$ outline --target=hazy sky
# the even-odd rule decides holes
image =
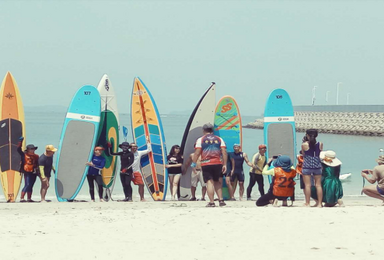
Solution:
[[[19,86],[25,106],[44,105],[68,105],[76,90],[84,84],[97,85],[103,74],[107,72],[118,96],[118,105],[121,112],[129,112],[132,83],[135,76],[140,76],[154,96],[161,113],[168,113],[176,110],[191,111],[212,80],[217,83],[217,100],[224,95],[231,95],[238,101],[242,115],[259,115],[263,112],[266,98],[274,88],[285,88],[290,94],[294,105],[310,105],[313,87],[316,86],[316,104],[324,104],[326,91],[330,91],[328,104],[335,104],[337,83],[341,81],[339,104],[346,104],[347,93],[350,93],[350,104],[384,104],[384,1],[160,1],[8,1],[0,0],[0,78],[4,77],[7,71],[11,71]]]

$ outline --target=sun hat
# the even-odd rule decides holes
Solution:
[[[375,160],[380,164],[384,164],[384,156],[382,155],[378,157],[379,158]]]
[[[46,151],[52,152],[56,152],[57,151],[57,147],[56,149],[53,145],[46,145]]]
[[[321,162],[329,166],[334,167],[341,165],[343,163],[337,158],[336,157],[336,153],[334,151],[330,150],[328,151],[324,151],[320,153],[320,159],[323,161]]]
[[[37,150],[38,148],[39,147],[32,145],[34,144],[30,144],[26,146],[26,150]]]
[[[237,143],[236,143],[232,145],[234,146],[232,147],[237,147],[235,146],[240,147],[241,147],[241,145]]]

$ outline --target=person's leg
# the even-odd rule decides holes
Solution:
[[[204,200],[205,202],[205,196],[207,191],[206,184],[204,181],[203,175],[201,171],[198,175],[198,182],[199,180],[201,187],[202,185],[202,196],[201,200]]]
[[[308,207],[310,206],[310,202],[311,186],[311,175],[303,175],[304,187],[305,203],[304,205]]]
[[[120,174],[120,178],[123,189],[124,195],[125,195],[125,199],[129,198],[128,197],[128,191],[126,185],[126,176],[128,175],[124,174]]]
[[[207,194],[210,201],[210,203],[214,203],[214,184],[212,179],[208,179],[210,180],[206,180],[207,186]]]
[[[174,174],[173,183],[173,195],[172,195],[175,201],[176,199],[177,201],[177,194],[178,186],[181,176],[181,174],[176,174],[175,176]]]
[[[202,186],[202,200],[205,200],[205,197],[207,190],[206,184],[205,186]]]
[[[223,200],[222,191],[222,182],[219,181],[215,181],[213,182],[215,191],[217,196],[220,202],[221,201]]]
[[[239,199],[242,200],[244,192],[244,182],[239,182]]]
[[[40,176],[41,184],[41,191],[40,189],[41,200],[42,202],[45,201],[45,197],[47,193],[47,191],[50,185],[49,186],[50,177],[46,177],[44,181],[43,180]]]
[[[196,187],[192,186],[191,187],[191,200],[196,200]]]
[[[228,189],[228,192],[231,199],[234,199],[234,193],[233,188],[231,182],[231,177],[225,177],[225,181],[227,185]]]
[[[24,198],[28,188],[30,179],[29,180],[29,175],[31,174],[27,173],[24,173],[24,186],[22,190],[20,200],[21,202],[25,202],[25,199]]]
[[[256,182],[256,174],[251,172],[249,172],[250,180],[249,179],[249,184],[247,188],[247,199],[251,199],[251,196],[252,190]]]
[[[93,184],[94,179],[93,176],[89,175],[87,175],[87,179],[89,186],[89,191],[91,198],[91,200],[94,202],[95,201],[94,196],[94,182]]]
[[[261,197],[262,196],[265,194],[264,189],[264,179],[263,175],[259,174],[254,174],[257,176],[255,177],[258,185],[258,189]]]
[[[139,184],[138,187],[138,191],[140,196],[140,200],[143,201],[145,201],[144,196],[144,184]]]
[[[322,207],[322,204],[323,194],[321,181],[322,175],[314,175],[315,184],[318,200],[317,207]]]
[[[169,181],[170,187],[169,186],[170,190],[172,199],[174,198],[173,187],[173,183],[175,175],[171,174],[168,174]]]
[[[245,177],[243,172],[241,172],[236,174],[239,184],[239,200],[242,200],[243,199],[244,189],[244,183]]]
[[[363,189],[363,193],[370,197],[378,199],[382,201],[383,203],[384,201],[384,197],[381,195],[380,194],[377,190],[377,185],[368,185],[370,186],[365,186]]]
[[[37,175],[35,174],[30,174],[30,178],[29,187],[27,193],[27,199],[29,202],[33,202],[32,199],[33,187],[36,181]]]
[[[102,177],[101,175],[97,175],[96,177],[95,175],[95,180],[97,184],[98,188],[98,190],[100,202],[101,202],[105,201],[103,199],[103,184]]]
[[[260,197],[256,202],[256,206],[265,206],[269,204],[271,203],[269,202],[275,198],[271,192],[268,192],[268,193]]]

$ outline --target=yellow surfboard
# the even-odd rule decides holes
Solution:
[[[0,89],[0,171],[3,190],[7,202],[15,202],[21,184],[22,176],[20,172],[20,156],[17,151],[17,147],[20,137],[25,136],[24,110],[20,94],[15,80],[10,72],[7,72]]]

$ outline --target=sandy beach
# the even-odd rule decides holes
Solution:
[[[345,200],[346,208],[304,208],[301,201],[296,201],[294,207],[269,207],[255,208],[255,201],[244,201],[228,202],[226,207],[205,208],[205,202],[137,202],[129,203],[117,202],[99,203],[84,202],[62,203],[57,202],[43,203],[0,203],[1,242],[0,249],[2,259],[182,259],[322,259],[326,258],[341,259],[383,259],[382,246],[384,242],[382,235],[383,208],[379,201],[366,198]]]

